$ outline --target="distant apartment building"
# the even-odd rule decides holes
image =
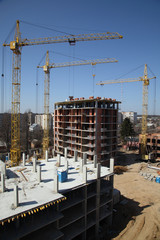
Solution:
[[[132,123],[136,124],[137,122],[137,112],[129,111],[131,112],[121,112],[122,116],[122,120],[123,122],[125,118],[129,118]]]
[[[118,108],[119,102],[114,99],[106,98],[101,99],[100,97],[95,98],[91,97],[88,99],[80,98],[70,99],[69,101],[59,102],[55,103],[54,120],[54,148],[55,152],[60,154],[64,154],[64,148],[68,148],[68,157],[73,157],[75,151],[77,151],[79,157],[83,158],[83,153],[86,153],[89,160],[93,160],[93,156],[96,155],[98,161],[105,164],[111,157],[116,157],[117,145],[117,135],[118,113]]]
[[[44,114],[38,114],[36,115],[35,116],[35,123],[39,125],[43,130],[46,128],[46,121],[47,123],[46,119],[46,115]],[[49,116],[49,129],[52,129],[53,125],[53,118],[51,114]]]
[[[35,123],[35,113],[29,112],[28,113],[28,122],[29,126],[30,126]]]

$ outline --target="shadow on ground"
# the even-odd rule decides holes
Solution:
[[[115,164],[115,165],[126,166],[140,162],[142,162],[142,160],[140,158],[139,154],[133,151],[120,151],[120,149],[117,153],[117,158]]]
[[[107,233],[107,238],[104,239],[106,240],[110,240],[118,236],[126,227],[128,223],[132,220],[134,221],[136,217],[137,216],[141,214],[144,209],[150,206],[151,205],[146,205],[141,207],[139,206],[139,202],[137,202],[131,199],[129,199],[123,196],[121,196],[121,200],[120,203],[115,205],[113,209],[113,221],[112,226],[109,230],[108,235]]]

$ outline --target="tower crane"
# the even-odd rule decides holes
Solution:
[[[155,76],[150,78],[148,78],[147,68],[147,64],[145,64],[144,73],[143,77],[135,78],[122,79],[116,80],[106,81],[102,81],[96,84],[97,85],[111,84],[118,83],[135,82],[142,81],[143,83],[143,93],[142,110],[142,122],[141,139],[140,141],[141,145],[141,153],[142,159],[147,159],[146,150],[147,132],[147,125],[148,107],[148,91],[149,81],[156,78]]]
[[[49,51],[47,51],[46,56],[46,61],[44,66],[37,66],[37,68],[43,68],[44,74],[45,72],[44,87],[44,126],[43,145],[43,156],[45,156],[45,153],[49,146],[49,105],[50,87],[50,69],[52,68],[56,68],[73,66],[92,65],[94,65],[102,63],[113,63],[118,62],[116,59],[112,58],[97,59],[91,60],[84,60],[68,62],[60,63],[54,63],[50,64],[49,61]]]
[[[20,145],[20,96],[21,74],[21,51],[23,46],[29,46],[45,44],[60,43],[68,42],[68,43],[72,45],[79,41],[85,41],[102,40],[117,39],[121,39],[123,38],[120,34],[116,33],[105,32],[103,33],[81,34],[77,35],[70,35],[51,37],[46,37],[35,39],[28,39],[26,38],[22,39],[21,36],[19,24],[19,20],[17,20],[16,25],[16,29],[15,33],[14,40],[9,43],[10,44],[4,43],[3,46],[9,46],[13,53],[12,64],[12,96],[11,119],[11,165],[18,165],[18,164],[20,160],[20,152],[21,154]]]

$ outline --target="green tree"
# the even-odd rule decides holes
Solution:
[[[125,138],[128,137],[133,137],[135,134],[135,132],[133,128],[133,125],[129,118],[125,118],[122,124],[121,123],[121,128],[120,133],[122,141],[125,141]]]
[[[0,128],[0,136],[1,140],[5,142],[7,147],[7,151],[9,151],[11,142],[11,113],[9,112],[7,112],[3,114],[2,120]]]

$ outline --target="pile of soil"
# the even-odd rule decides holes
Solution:
[[[127,167],[125,166],[115,166],[114,169],[114,173],[117,174],[122,174],[122,173],[127,171]]]

